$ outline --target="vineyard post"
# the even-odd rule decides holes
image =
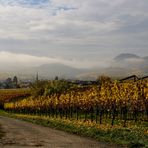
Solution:
[[[116,103],[114,101],[112,108],[112,120],[111,124],[113,127],[114,123],[114,122],[116,114]]]
[[[97,124],[98,122],[98,104],[96,107],[96,111],[95,120]]]
[[[84,117],[85,115],[84,119],[85,117],[84,122],[86,122],[87,118],[87,114],[88,110],[86,109],[84,112]]]
[[[123,109],[123,114],[124,118],[123,127],[126,127],[127,115],[127,109],[126,105]]]
[[[91,114],[91,122],[93,122],[93,116],[94,110],[92,106],[91,106],[90,110]]]
[[[99,120],[100,118],[99,122],[100,120],[100,124],[102,124],[102,116],[103,110],[102,112],[102,107],[100,107],[99,112]]]
[[[79,118],[79,110],[77,105],[76,110],[76,117],[78,121]]]

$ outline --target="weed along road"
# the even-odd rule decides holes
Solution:
[[[99,142],[88,138],[84,138],[76,135],[71,134],[61,131],[56,130],[27,122],[16,119],[0,116],[0,124],[4,133],[4,135],[0,140],[0,148],[19,148],[23,147],[32,148],[36,147],[47,148],[109,148],[115,148],[115,146],[103,142]]]

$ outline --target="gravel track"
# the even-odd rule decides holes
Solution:
[[[61,131],[52,129],[47,127],[45,127],[27,122],[16,119],[0,116],[0,124],[5,134],[5,136],[1,139],[0,140],[0,148],[20,148],[24,147],[29,148],[33,148],[37,147],[44,148],[115,148],[118,146],[108,144],[103,142],[99,142],[89,138],[86,138],[71,134]]]

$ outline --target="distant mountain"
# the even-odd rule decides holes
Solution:
[[[39,74],[43,76],[52,78],[56,76],[68,78],[76,77],[75,76],[85,72],[88,70],[84,69],[80,69],[69,66],[63,64],[57,63],[54,63],[50,64],[45,64],[35,68],[32,70],[38,72]]]
[[[138,59],[142,57],[135,55],[137,54],[124,53],[123,53],[119,55],[114,58],[114,60],[118,61],[122,61],[128,59]]]
[[[3,70],[3,67],[0,68],[1,73],[0,74],[0,79],[6,79],[7,77],[11,77],[16,75],[21,79],[35,79],[37,73],[39,74],[39,78],[42,79],[48,79],[55,78],[55,76],[58,76],[60,78],[66,78],[66,79],[70,78],[88,80],[94,80],[100,75],[106,75],[114,77],[127,76],[132,74],[139,75],[148,75],[148,56],[142,57],[139,56],[135,54],[126,53],[122,53],[114,58],[110,62],[110,66],[106,68],[102,68],[98,67],[85,69],[86,68],[76,68],[59,63],[46,64],[36,67],[12,67],[11,69],[9,68]]]
[[[125,72],[129,73],[130,74],[140,74],[138,75],[142,74],[143,75],[148,73],[148,56],[142,57],[139,56],[135,54],[125,53],[123,53],[117,56],[113,59],[112,65],[114,68],[115,69],[120,67],[121,68],[125,70]]]
[[[143,58],[143,59],[148,60],[148,56],[144,57]]]
[[[82,68],[81,69],[77,68],[58,63],[48,64],[42,65],[38,67],[31,69],[35,72],[33,73],[37,72],[41,75],[48,78],[53,78],[56,76],[60,77],[61,78],[75,78],[89,80],[94,80],[100,75],[105,74],[103,75],[116,76],[118,77],[123,76],[127,76],[132,74],[143,75],[148,73],[148,56],[144,57],[141,57],[135,54],[125,53],[123,53],[115,57],[111,63],[111,66],[107,68],[100,68],[98,67],[86,69]]]

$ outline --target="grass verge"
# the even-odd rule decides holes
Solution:
[[[120,145],[126,146],[132,148],[139,148],[146,147],[148,148],[148,123],[133,125],[128,126],[130,127],[123,127],[119,125],[115,126],[105,125],[101,125],[89,122],[78,121],[76,120],[71,120],[63,118],[63,119],[58,118],[54,118],[42,116],[25,115],[19,114],[10,114],[3,111],[0,111],[0,115],[11,117],[24,120],[27,121],[45,126],[64,131],[82,136],[94,138],[100,141],[108,142],[110,143],[114,143]]]

